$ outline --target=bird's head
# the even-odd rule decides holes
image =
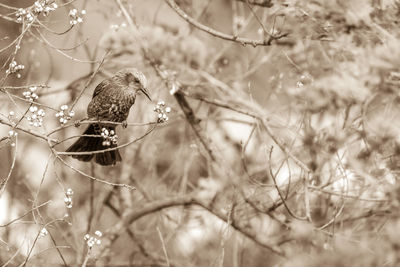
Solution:
[[[141,91],[151,102],[151,98],[148,91],[147,90],[147,80],[144,74],[140,71],[135,68],[127,68],[117,72],[117,75],[122,76],[125,80],[130,86],[132,89],[133,87],[136,92]]]

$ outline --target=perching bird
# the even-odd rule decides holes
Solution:
[[[95,88],[92,99],[87,108],[87,114],[90,119],[102,121],[121,122],[125,122],[129,114],[130,108],[134,104],[137,93],[141,90],[151,101],[147,88],[147,81],[145,75],[135,68],[128,68],[119,71],[113,76],[104,80]],[[70,152],[93,152],[106,149],[111,149],[117,147],[117,136],[115,132],[116,125],[104,123],[94,123],[89,125],[81,137],[65,151]],[[81,161],[89,162],[94,157],[96,163],[106,166],[113,165],[122,160],[119,150],[115,149],[98,153],[91,153],[79,155],[72,155],[72,157]]]

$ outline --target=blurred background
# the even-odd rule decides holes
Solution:
[[[399,24],[400,4],[394,0],[333,1],[275,0],[150,0],[4,1],[0,2],[0,211],[0,266],[42,266],[51,265],[78,266],[280,266],[399,266],[399,255],[398,183],[400,146],[399,133]],[[130,111],[127,128],[117,127],[123,161],[115,166],[103,167],[91,162],[80,162],[63,153],[87,127],[86,109],[95,88],[100,82],[126,66],[138,68],[146,75],[152,102],[140,95]],[[160,120],[159,114],[168,116]]]

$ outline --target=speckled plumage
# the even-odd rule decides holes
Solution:
[[[148,98],[150,98],[146,90],[147,84],[147,80],[143,73],[134,68],[128,68],[117,72],[114,76],[104,80],[95,88],[92,99],[87,108],[87,113],[90,119],[103,121],[122,122],[126,121],[131,107],[135,102],[136,95],[138,91],[142,91]],[[67,152],[85,152],[96,151],[116,147],[118,144],[112,144],[109,146],[103,146],[104,139],[100,136],[102,127],[110,131],[115,131],[115,125],[103,123],[98,123],[89,125],[83,135],[98,135],[98,137],[82,136],[71,146],[67,150]],[[118,149],[100,153],[71,156],[82,161],[90,161],[94,156],[96,163],[102,165],[114,165],[118,161],[122,161]]]

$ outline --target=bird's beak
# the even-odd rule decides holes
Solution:
[[[149,100],[152,101],[151,97],[150,97],[149,93],[146,88],[141,88],[140,90],[144,93]]]

